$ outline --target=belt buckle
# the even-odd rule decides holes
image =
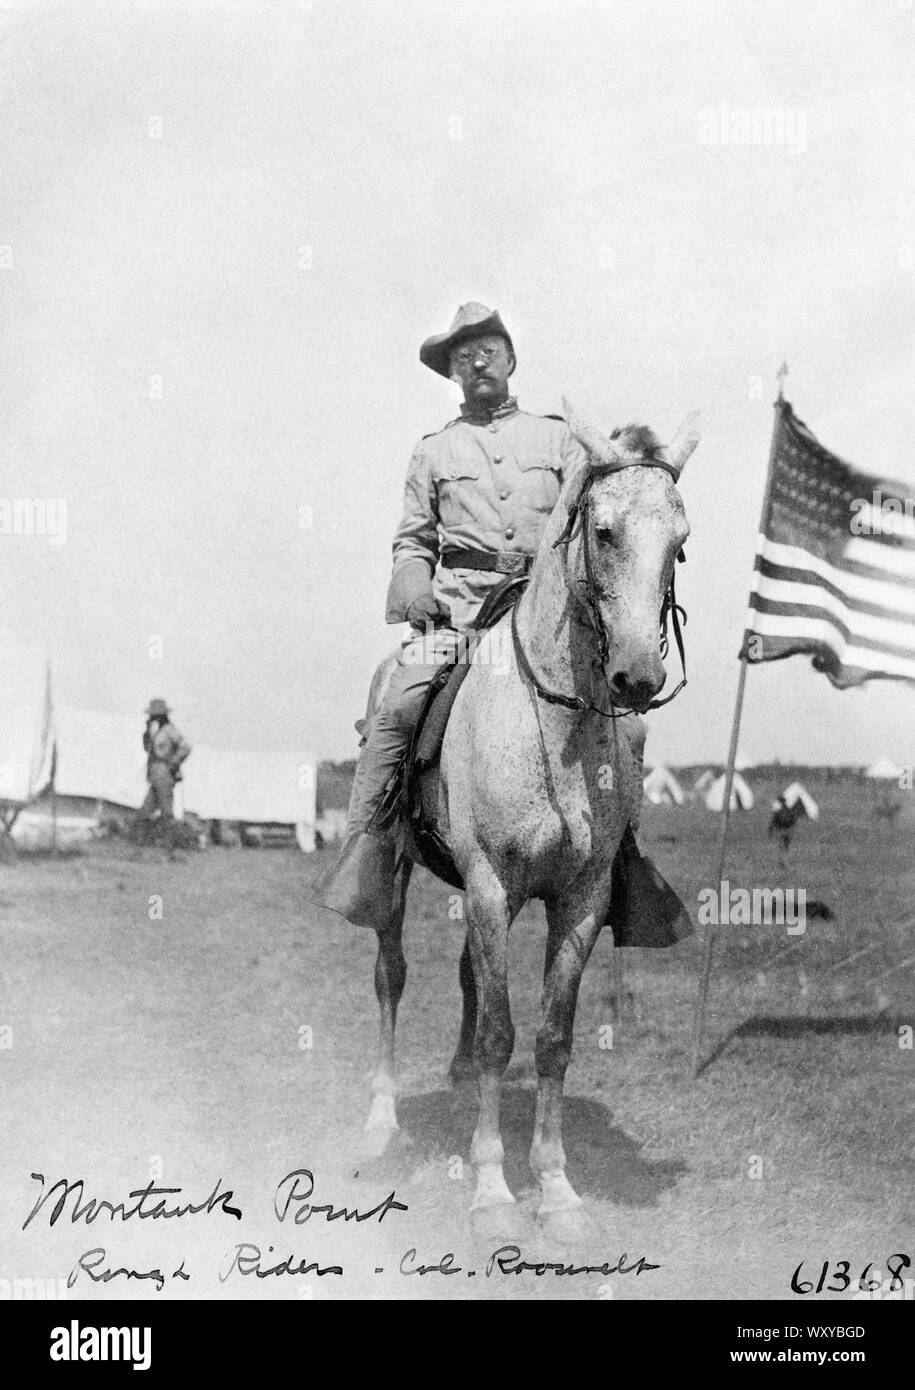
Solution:
[[[506,575],[513,576],[523,573],[525,560],[524,556],[502,552],[498,553],[497,568],[498,572]]]

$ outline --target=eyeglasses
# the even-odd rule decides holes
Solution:
[[[454,360],[462,366],[466,366],[481,358],[488,362],[494,360],[502,350],[502,344],[482,346],[472,350],[468,349],[456,350],[452,355]]]

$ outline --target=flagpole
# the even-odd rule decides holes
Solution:
[[[56,767],[52,762],[50,793],[51,809],[51,840],[50,845],[52,859],[57,857],[57,802]]]
[[[730,807],[748,663],[745,642],[740,653],[740,668],[725,778],[721,822],[719,835],[715,892],[719,893],[723,882],[730,814]],[[691,1064],[691,1075],[694,1080],[698,1076],[715,939],[715,924],[709,924],[705,940],[699,990],[694,1018]],[[759,531],[764,531],[770,503],[773,473],[781,415],[784,403],[783,382],[788,373],[784,362],[777,373],[778,393],[774,406],[776,413],[773,429]]]

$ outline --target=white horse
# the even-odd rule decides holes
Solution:
[[[538,1089],[530,1164],[540,1186],[538,1218],[547,1235],[574,1241],[591,1225],[568,1179],[562,1139],[562,1103],[580,978],[609,910],[613,860],[628,822],[637,821],[642,792],[639,765],[617,715],[648,708],[665,683],[659,619],[688,527],[676,480],[698,441],[697,417],[688,417],[667,449],[645,427],[629,426],[608,438],[577,420],[566,404],[570,428],[589,453],[590,464],[568,479],[545,530],[526,589],[505,624],[512,624],[513,659],[508,667],[473,663],[457,695],[442,746],[438,823],[465,883],[468,936],[461,971],[465,1016],[451,1074],[459,1078],[472,1064],[479,1090],[479,1115],[470,1150],[477,1181],[471,1209],[473,1226],[482,1235],[511,1238],[523,1225],[503,1172],[499,1090],[515,1041],[507,985],[508,930],[525,901],[543,899],[548,923],[541,1026],[535,1045]],[[406,859],[391,931],[381,933],[374,981],[381,1010],[380,1046],[367,1129],[372,1152],[382,1152],[395,1132],[394,1028],[406,973],[401,930],[411,863]]]

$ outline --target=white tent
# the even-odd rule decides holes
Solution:
[[[25,805],[41,792],[50,779],[53,749],[53,715],[51,695],[50,665],[46,652],[40,647],[19,645],[6,638],[0,638],[0,804],[8,809]]]
[[[42,799],[21,810],[17,817],[10,833],[12,839],[18,848],[32,851],[57,849],[64,852],[86,844],[102,835],[101,818],[97,811],[92,813],[70,813],[66,806],[53,814],[48,799]]]
[[[865,776],[870,779],[881,780],[893,780],[898,782],[903,775],[905,770],[887,757],[883,756],[865,770]]]
[[[221,820],[254,824],[283,824],[295,826],[299,847],[307,852],[313,850],[316,815],[316,764],[314,759],[299,752],[281,753],[241,752],[196,745],[184,766],[183,804],[203,820]]]
[[[643,793],[646,799],[653,804],[670,804],[681,806],[685,799],[683,791],[677,779],[665,765],[658,765],[646,777],[643,784]]]
[[[755,798],[750,788],[740,773],[735,770],[731,789],[730,810],[749,810],[754,806]],[[717,813],[723,810],[726,777],[723,773],[708,788],[704,796],[705,807],[709,810]]]
[[[142,722],[101,711],[87,711],[64,707],[54,712],[55,783],[56,803],[47,794],[19,814],[12,829],[12,838],[21,849],[66,849],[90,842],[101,834],[106,806],[136,810],[146,794],[145,757],[142,747]]]
[[[706,769],[695,780],[692,790],[694,795],[699,796],[704,794],[707,789],[715,780],[715,775],[712,770]]]
[[[789,808],[799,801],[803,806],[806,813],[811,820],[817,820],[819,815],[819,807],[815,800],[800,781],[794,781],[781,793],[781,800]],[[773,803],[774,810],[777,803]]]
[[[735,767],[736,771],[740,772],[752,769],[754,763],[748,758],[743,750],[739,748],[735,758]]]
[[[57,742],[56,790],[60,796],[92,799],[135,809],[139,807],[146,794],[146,756],[142,747],[143,720],[99,711],[86,711],[65,707],[58,711],[55,722]]]

